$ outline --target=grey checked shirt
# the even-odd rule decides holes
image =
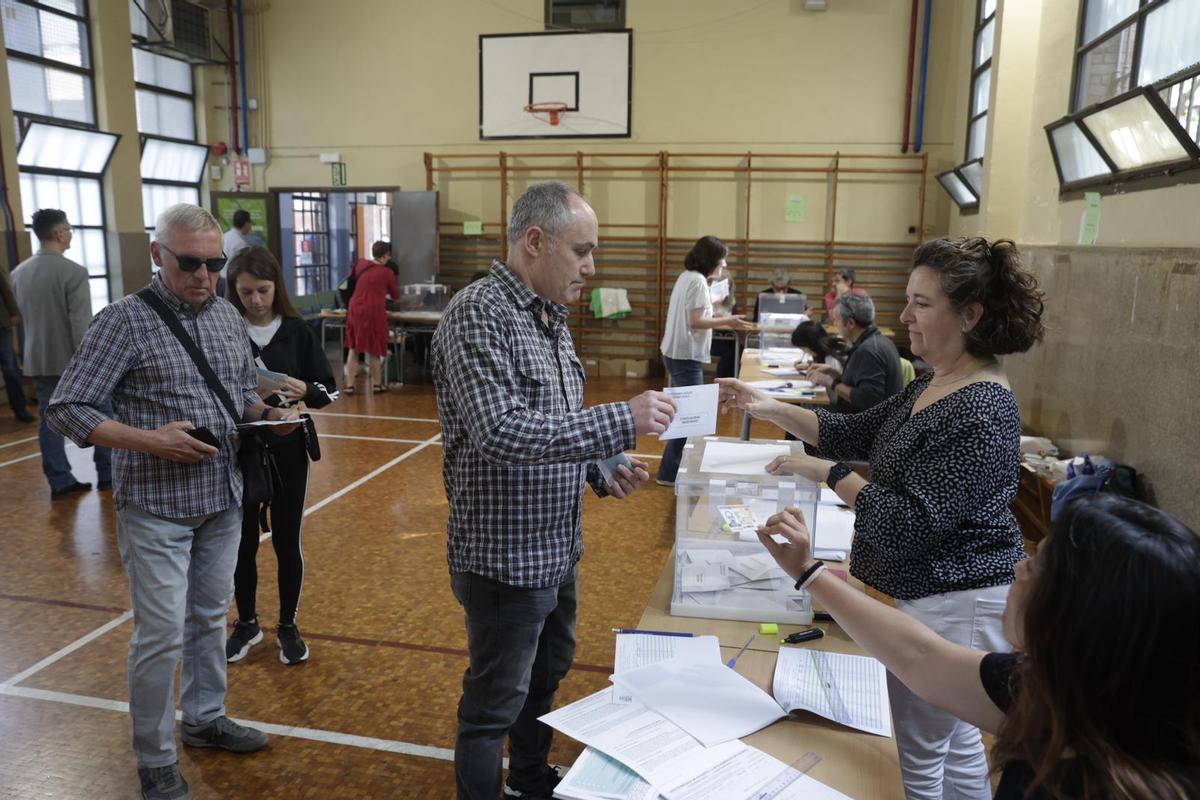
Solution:
[[[443,476],[450,509],[448,529],[448,560],[451,573],[472,572],[516,587],[539,588],[563,583],[582,556],[582,494],[586,481],[603,494],[599,471],[592,463],[634,447],[637,432],[629,404],[621,402],[583,408],[584,371],[574,349],[563,306],[540,299],[498,260],[487,278],[473,283],[454,297],[433,337],[432,360],[444,448]]]
[[[106,417],[95,407],[110,396],[117,422],[148,431],[183,419],[210,430],[221,444],[218,455],[196,464],[174,463],[140,451],[113,449],[113,497],[120,508],[126,501],[159,516],[178,519],[212,515],[241,503],[242,480],[236,457],[238,442],[234,421],[207,385],[193,361],[156,312],[133,294],[102,308],[89,327],[81,345],[64,372],[46,414],[51,427],[81,446]],[[177,315],[233,399],[247,407],[258,403],[256,371],[242,317],[229,302],[211,296],[198,313],[171,293],[156,274],[150,286]]]

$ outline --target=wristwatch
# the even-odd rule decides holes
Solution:
[[[834,490],[837,483],[853,471],[853,469],[850,465],[843,462],[838,462],[831,467],[826,478],[826,484],[830,490]]]

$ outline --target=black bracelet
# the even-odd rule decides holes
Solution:
[[[811,578],[819,571],[825,567],[824,563],[820,561],[815,561],[797,580],[794,587],[797,591],[801,590],[808,581]]]

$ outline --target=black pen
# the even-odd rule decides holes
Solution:
[[[824,631],[818,628],[814,628],[805,631],[795,632],[780,641],[787,644],[796,644],[819,639],[824,636]]]

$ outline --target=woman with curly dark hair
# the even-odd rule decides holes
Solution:
[[[1018,484],[1020,417],[999,356],[1027,350],[1042,337],[1042,296],[1012,242],[969,238],[929,240],[915,251],[901,321],[908,328],[912,352],[932,367],[932,372],[911,382],[903,391],[859,414],[804,409],[776,401],[742,382],[721,379],[723,404],[776,423],[808,445],[808,455],[777,459],[766,467],[771,474],[799,474],[827,485],[857,513],[850,571],[865,583],[895,598],[897,607],[951,641],[968,646],[1006,650],[1000,618],[1017,563],[1025,557],[1020,531],[1010,509]],[[986,757],[978,728],[922,700],[892,676],[888,682],[900,764],[908,800],[940,800],[945,796],[984,800],[991,798]],[[853,472],[847,461],[869,461],[870,482]]]
[[[789,575],[807,581],[808,590],[844,630],[922,699],[998,735],[992,751],[994,769],[1002,773],[995,800],[1190,800],[1200,796],[1200,546],[1200,536],[1161,510],[1117,495],[1103,494],[1072,502],[1032,558],[1019,563],[1003,615],[1004,636],[1021,654],[992,652],[948,642],[925,625],[849,587],[821,567],[811,556],[811,538],[800,511],[792,508],[771,518],[758,534],[763,543]],[[770,535],[781,535],[787,542],[777,545]]]

